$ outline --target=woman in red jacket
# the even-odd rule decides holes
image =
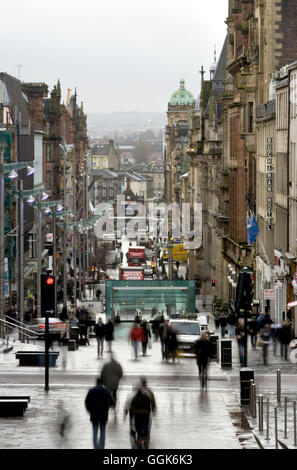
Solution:
[[[145,340],[143,328],[141,327],[139,323],[134,323],[129,335],[129,340],[130,340],[134,350],[135,357],[136,361],[138,357],[138,350],[141,343]]]

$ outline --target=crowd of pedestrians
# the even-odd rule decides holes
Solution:
[[[283,311],[283,319],[282,323],[274,323],[271,318],[268,310],[258,315],[253,315],[248,319],[247,328],[245,327],[243,318],[238,318],[234,311],[230,309],[229,313],[216,311],[213,314],[216,330],[220,329],[221,339],[225,338],[227,334],[231,338],[235,337],[237,341],[239,354],[240,364],[244,366],[244,353],[245,341],[249,341],[245,337],[246,331],[250,338],[250,343],[253,351],[258,349],[262,351],[262,358],[264,366],[268,364],[269,345],[272,345],[273,355],[277,355],[278,345],[280,350],[280,355],[286,362],[288,359],[289,346],[294,336],[289,314]]]

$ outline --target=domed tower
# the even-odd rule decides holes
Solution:
[[[210,80],[213,80],[216,70],[217,66],[216,55],[216,45],[214,48],[214,61],[210,66],[209,70],[210,74]]]
[[[195,99],[192,93],[185,89],[185,80],[181,78],[180,83],[180,88],[171,95],[170,100],[168,104],[168,124],[170,125],[178,121],[183,120],[187,120],[189,111],[193,110],[195,105]]]

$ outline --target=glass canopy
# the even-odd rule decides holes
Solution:
[[[165,317],[180,313],[180,314],[195,313],[195,281],[169,281],[151,280],[129,281],[122,281],[108,280],[106,283],[106,317],[109,318],[114,313],[120,315],[121,320],[133,320],[137,313],[149,320],[153,318],[159,313],[163,313]]]

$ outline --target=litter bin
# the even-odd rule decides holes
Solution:
[[[227,339],[221,339],[221,356],[220,354],[221,360],[221,367],[227,368],[231,368],[232,366],[232,341]]]
[[[219,336],[217,335],[211,335],[209,338],[211,344],[210,347],[210,358],[215,359],[217,359],[217,343],[219,339]]]
[[[79,341],[79,327],[77,326],[72,326],[70,329],[70,338],[71,340],[75,340],[78,347]]]
[[[240,381],[241,401],[241,405],[249,405],[250,403],[250,380],[254,380],[254,370],[253,370],[249,368],[242,368],[240,371]]]
[[[69,339],[68,344],[68,351],[75,351],[76,349],[76,340],[72,339]]]

